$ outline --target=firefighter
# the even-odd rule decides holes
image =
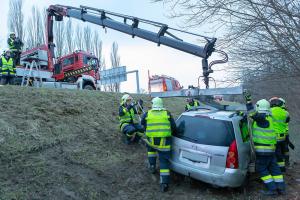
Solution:
[[[288,140],[287,130],[288,128],[288,124],[290,120],[289,113],[283,107],[285,103],[284,99],[276,97],[274,97],[269,100],[271,107],[272,115],[274,124],[274,128],[277,134],[277,135],[276,155],[278,164],[282,172],[286,172],[285,163],[285,159],[286,149],[288,149]]]
[[[187,103],[185,107],[185,111],[187,111],[197,107],[198,106],[200,106],[199,100],[198,102],[196,99],[190,98],[188,98],[186,99]]]
[[[122,95],[119,111],[120,130],[126,137],[126,143],[129,144],[139,141],[140,137],[137,133],[139,132],[143,132],[143,127],[140,125],[139,118],[137,111],[134,104],[133,99],[129,94]]]
[[[146,131],[147,141],[147,149],[149,165],[149,170],[153,175],[156,171],[156,160],[157,156],[159,157],[160,167],[160,190],[163,192],[167,191],[169,186],[170,178],[169,159],[171,155],[171,136],[176,130],[176,125],[174,120],[169,111],[164,108],[162,99],[158,97],[152,99],[152,109],[145,113],[142,118],[141,123],[144,127]]]
[[[289,159],[289,146],[293,151],[295,147],[294,146],[290,140],[289,139],[289,123],[287,123],[286,136],[286,142],[284,154],[285,160],[285,165],[287,168],[290,164]],[[288,111],[285,100],[283,98],[279,98],[279,100],[283,102],[282,106],[281,106],[284,110]]]
[[[12,57],[11,59],[11,54],[9,49],[4,51],[3,55],[0,60],[0,70],[1,80],[0,84],[3,85],[10,84],[11,86],[14,82],[14,78],[16,74],[16,69]]]
[[[279,194],[285,195],[285,184],[282,173],[277,163],[275,152],[277,140],[277,135],[274,129],[273,121],[271,115],[270,104],[267,100],[263,99],[257,102],[255,108],[255,112],[250,115],[253,120],[252,129],[253,140],[256,157],[256,170],[259,174],[267,189],[262,191],[261,191],[263,195],[272,196]],[[254,107],[251,102],[251,98],[250,94],[245,96],[247,103],[247,111]]]
[[[20,39],[21,38],[16,37],[16,34],[13,32],[11,32],[7,41],[9,48],[11,52],[11,57],[14,59],[15,65],[19,65],[20,63],[20,57],[22,48],[24,44],[23,43]]]

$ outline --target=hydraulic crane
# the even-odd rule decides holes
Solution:
[[[227,62],[227,54],[222,51],[215,50],[216,38],[212,38],[172,28],[165,24],[135,17],[116,13],[99,9],[83,6],[79,8],[61,5],[52,5],[48,7],[47,35],[46,33],[48,53],[48,63],[50,71],[54,69],[54,57],[55,59],[54,50],[55,45],[54,42],[53,27],[54,19],[57,21],[62,21],[64,17],[68,17],[99,25],[105,28],[109,28],[132,36],[133,38],[138,37],[155,43],[158,45],[164,45],[202,58],[202,66],[204,82],[207,88],[209,88],[209,75],[213,72],[212,65]],[[173,34],[178,31],[184,34],[200,37],[205,39],[206,43],[204,46],[201,46],[186,42]],[[222,60],[213,61],[208,65],[208,59],[214,51],[222,54],[226,57]],[[141,23],[160,28],[158,32],[153,31],[140,28]]]

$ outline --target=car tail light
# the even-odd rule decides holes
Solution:
[[[238,154],[236,140],[234,140],[229,147],[229,148],[227,156],[226,164],[226,168],[237,169],[238,167]]]

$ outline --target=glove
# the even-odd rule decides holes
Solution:
[[[133,109],[133,104],[132,103],[128,105],[126,105],[127,112],[128,110],[129,112],[132,107]]]
[[[236,114],[240,116],[244,116],[244,113],[241,111],[236,111]]]
[[[247,103],[251,102],[252,98],[252,97],[249,91],[245,90],[244,90],[243,94],[244,98]]]

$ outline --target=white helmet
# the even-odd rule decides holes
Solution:
[[[286,107],[286,101],[282,98],[278,98],[282,103],[281,107],[284,108]]]
[[[152,109],[155,110],[164,110],[165,109],[163,105],[163,100],[161,98],[157,97],[156,97],[152,99]]]
[[[266,99],[262,99],[258,101],[257,100],[256,107],[256,111],[259,113],[263,113],[270,114],[270,104]]]
[[[132,100],[132,97],[128,94],[124,94],[126,95],[123,95],[121,99],[123,101],[120,103],[124,103],[128,100]]]

